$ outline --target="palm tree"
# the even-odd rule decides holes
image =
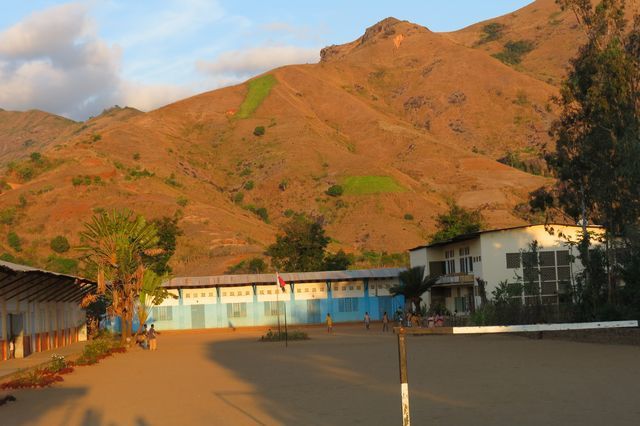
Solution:
[[[425,270],[424,266],[418,266],[405,270],[399,274],[400,284],[390,288],[390,293],[394,295],[403,295],[406,302],[411,303],[415,306],[416,312],[420,311],[421,296],[435,284],[438,278],[437,276],[425,276]]]
[[[147,269],[144,273],[143,280],[138,299],[137,308],[137,314],[140,325],[146,323],[149,316],[150,311],[152,307],[161,303],[169,295],[168,291],[161,286],[163,282],[168,281],[168,275],[158,275],[151,270]]]
[[[84,224],[85,230],[81,233],[81,237],[86,244],[78,249],[87,252],[85,259],[88,264],[96,269],[97,273],[98,294],[104,294],[110,303],[107,309],[108,314],[121,318],[123,344],[131,334],[135,304],[139,297],[145,273],[145,266],[143,262],[143,254],[150,255],[159,254],[157,230],[152,223],[147,223],[144,218],[127,210],[121,211],[114,211],[110,213],[105,213],[95,216],[88,222]]]

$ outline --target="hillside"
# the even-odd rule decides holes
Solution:
[[[28,158],[35,149],[23,146],[23,160],[4,174],[9,187],[0,196],[1,210],[13,209],[10,219],[0,226],[0,251],[46,265],[50,239],[56,235],[66,235],[75,244],[82,223],[95,212],[116,207],[128,207],[150,218],[180,214],[183,231],[173,263],[176,274],[218,273],[247,256],[259,255],[294,210],[322,218],[333,241],[332,248],[358,252],[366,250],[398,252],[423,242],[434,230],[434,218],[453,200],[466,207],[481,208],[489,227],[524,223],[514,213],[514,206],[526,200],[528,192],[550,181],[496,162],[507,153],[535,156],[549,140],[546,131],[555,114],[548,100],[557,91],[553,85],[506,65],[481,50],[409,22],[388,18],[367,29],[362,37],[348,44],[324,48],[320,64],[283,66],[240,85],[204,93],[144,114],[131,109],[115,109],[68,129],[61,129],[55,144],[37,150],[45,160]],[[22,241],[22,252],[8,246],[6,235],[14,231]],[[324,192],[334,183],[344,187],[344,195],[334,198]],[[35,169],[29,179],[22,179],[19,167]],[[47,261],[55,267],[57,259]]]
[[[575,16],[571,10],[562,11],[555,0],[537,0],[523,8],[506,15],[475,24],[461,30],[446,34],[451,39],[466,46],[491,54],[498,54],[505,51],[505,45],[510,42],[526,41],[532,43],[532,50],[523,56],[521,62],[513,65],[516,69],[553,85],[559,85],[565,75],[569,61],[577,52],[578,47],[585,42],[586,36],[578,24]],[[640,0],[626,0],[626,15],[629,20],[640,10]]]

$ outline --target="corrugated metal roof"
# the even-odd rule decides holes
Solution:
[[[280,273],[280,276],[287,282],[299,283],[302,282],[345,281],[362,279],[366,278],[371,279],[378,279],[393,278],[397,277],[399,273],[405,270],[405,268],[384,268],[380,269],[349,270],[339,271],[298,272],[290,273]],[[162,285],[168,288],[219,286],[232,286],[258,284],[275,284],[276,280],[276,273],[262,274],[226,275],[191,277],[176,277]]]
[[[38,272],[62,277],[67,278],[75,279],[87,282],[94,282],[88,279],[76,276],[49,271],[32,267],[25,265],[17,264],[0,260],[0,268],[4,268],[16,272]]]

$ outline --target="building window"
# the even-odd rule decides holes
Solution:
[[[173,318],[173,308],[170,306],[166,306],[164,307],[160,306],[154,308],[155,312],[154,316],[156,321],[171,321]]]
[[[570,258],[569,251],[564,250],[562,251],[556,251],[556,257],[557,265],[560,266],[569,266],[570,262]]]
[[[452,259],[445,261],[445,273],[448,274],[453,274],[456,272],[455,269],[455,259]]]
[[[246,307],[246,303],[229,303],[231,304],[227,304],[227,316],[230,318],[240,318],[245,317],[247,316]]]
[[[250,295],[250,291],[246,290],[248,291],[245,291],[245,295]]]
[[[283,312],[284,310],[284,302],[279,302],[279,306],[277,301],[269,301],[268,302],[264,302],[264,315],[267,316],[278,316],[279,312]],[[280,308],[280,311],[278,311],[278,307]]]
[[[460,257],[464,256],[468,256],[470,252],[469,246],[464,248],[460,248],[459,251],[459,255]]]
[[[471,257],[463,257],[459,259],[460,268],[460,272],[465,273],[473,272],[473,262]]]
[[[446,250],[445,253],[445,259],[455,258],[454,257],[454,250],[452,249],[450,250]]]
[[[185,293],[185,298],[190,298],[191,297],[191,293]]]
[[[467,297],[455,297],[454,302],[455,300],[455,311],[458,312],[467,312],[468,310]]]
[[[203,292],[199,295],[203,298],[206,297],[206,293]]]
[[[507,253],[506,256],[506,268],[509,269],[515,269],[520,268],[520,253]]]
[[[338,308],[339,312],[356,312],[358,309],[358,298],[343,298],[339,300]]]
[[[214,293],[213,292],[209,292],[209,297],[214,297]]]

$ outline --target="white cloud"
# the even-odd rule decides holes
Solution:
[[[192,93],[191,90],[170,85],[145,85],[126,81],[121,78],[121,49],[114,45],[109,45],[98,37],[96,27],[84,5],[73,3],[54,7],[34,13],[21,22],[0,33],[0,108],[22,110],[37,108],[76,119],[83,119],[101,112],[105,108],[116,104],[133,106],[144,110],[154,108]]]
[[[307,48],[291,46],[269,46],[267,47],[252,48],[241,50],[235,50],[224,52],[212,61],[198,61],[196,65],[198,70],[202,72],[216,77],[239,78],[245,78],[284,65],[306,63],[313,63],[319,60],[319,48]]]

